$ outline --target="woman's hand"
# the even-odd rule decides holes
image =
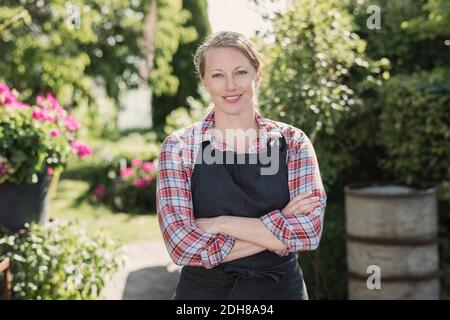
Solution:
[[[298,195],[289,202],[281,211],[284,216],[291,216],[295,214],[301,214],[306,213],[312,210],[320,204],[319,197],[312,197],[312,192],[306,192]]]
[[[220,217],[206,218],[201,218],[195,219],[197,226],[201,229],[206,232],[213,233],[217,233],[221,232],[221,217],[219,216]]]

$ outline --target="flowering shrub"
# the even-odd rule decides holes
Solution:
[[[103,233],[88,235],[84,229],[73,223],[54,221],[44,225],[32,224],[15,235],[0,229],[0,258],[9,257],[12,261],[13,287],[13,294],[15,299],[50,300],[74,300],[97,299],[101,298],[101,292],[109,278],[123,266],[124,256],[119,244],[111,240],[107,234]]]
[[[14,92],[7,85],[0,83],[0,183],[7,181],[15,183],[36,183],[39,174],[52,174],[54,170],[63,168],[66,164],[70,154],[75,154],[81,158],[91,153],[91,149],[76,139],[77,132],[81,124],[64,110],[53,95],[49,93],[44,97],[38,95],[35,105],[28,105],[18,100]]]
[[[142,213],[155,212],[155,199],[156,185],[155,181],[157,172],[157,160],[153,161],[146,161],[136,158],[129,160],[123,159],[114,159],[110,162],[104,165],[100,175],[92,184],[89,195],[91,201],[95,203],[103,203],[117,210],[128,212],[137,212]]]

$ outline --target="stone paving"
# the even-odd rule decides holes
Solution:
[[[170,300],[175,292],[176,285],[178,281],[181,267],[175,265],[170,258],[162,241],[153,241],[151,242],[128,244],[124,248],[126,258],[125,265],[106,285],[102,293],[104,299],[113,300]]]

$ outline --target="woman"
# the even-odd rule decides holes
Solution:
[[[194,59],[200,79],[211,97],[213,108],[203,120],[173,133],[166,138],[161,148],[157,189],[157,207],[160,226],[167,249],[174,262],[183,267],[174,299],[306,299],[307,295],[295,252],[317,249],[321,235],[326,199],[314,150],[307,136],[299,129],[287,124],[264,118],[257,109],[257,91],[262,71],[262,61],[253,44],[243,34],[223,30],[206,40],[198,49]]]

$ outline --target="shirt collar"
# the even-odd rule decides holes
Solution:
[[[275,140],[281,137],[281,133],[274,121],[268,119],[262,116],[262,114],[257,110],[255,110],[255,118],[259,127],[259,144],[264,145],[269,141]],[[212,133],[214,128],[215,111],[213,108],[203,119],[201,122],[201,142],[208,141],[212,142],[214,138]]]

